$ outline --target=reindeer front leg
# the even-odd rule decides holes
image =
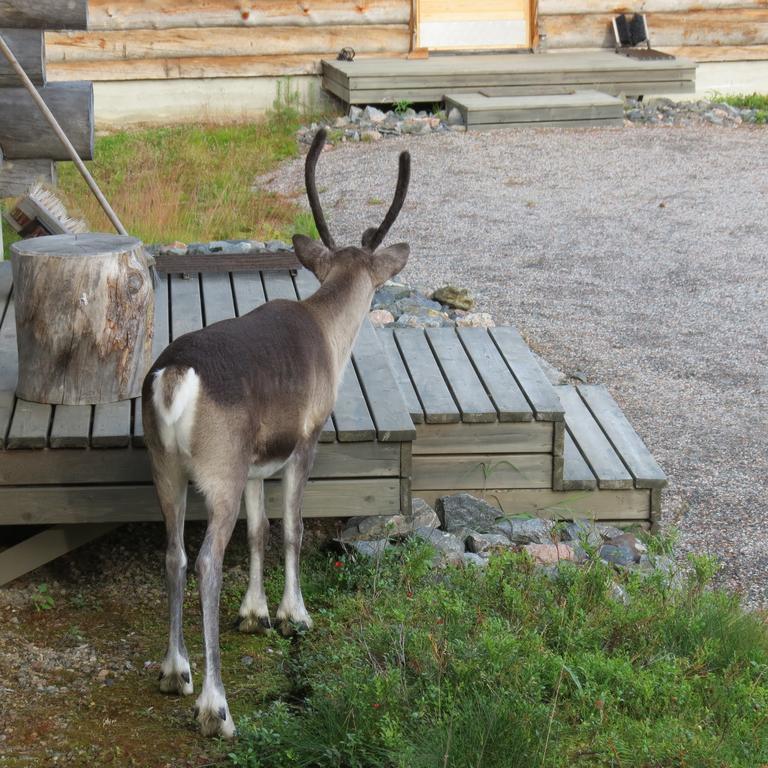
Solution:
[[[316,444],[316,440],[296,449],[286,465],[283,476],[284,512],[284,521],[285,582],[283,596],[277,612],[278,627],[283,635],[287,636],[310,629],[312,625],[312,621],[304,605],[300,583],[300,553],[303,529],[302,514],[302,502],[308,476],[313,462]]]

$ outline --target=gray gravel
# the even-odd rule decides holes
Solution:
[[[394,189],[397,152],[407,147],[413,155],[413,177],[408,202],[387,241],[409,240],[413,252],[403,279],[420,288],[429,290],[449,281],[469,288],[498,321],[516,324],[535,350],[564,372],[584,372],[590,381],[606,384],[671,479],[664,500],[664,523],[680,528],[682,549],[718,554],[724,562],[720,582],[743,593],[748,606],[768,608],[768,542],[765,519],[768,512],[768,283],[768,171],[768,129],[714,127],[507,131],[394,139],[371,144],[342,145],[323,154],[317,180],[337,242],[357,242],[365,226],[379,223]],[[272,181],[273,188],[303,196],[302,162],[292,160]]]

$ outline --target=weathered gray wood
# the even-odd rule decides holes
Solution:
[[[0,524],[58,524],[64,519],[73,523],[161,521],[161,516],[152,484],[142,485],[89,485],[36,487],[32,486],[0,487]],[[360,515],[391,515],[400,512],[400,480],[396,477],[383,478],[318,480],[310,480],[307,485],[302,511],[304,517],[348,517]],[[268,479],[265,484],[267,513],[270,517],[279,518],[283,516],[282,495],[282,482]],[[190,487],[187,519],[206,519],[207,513],[203,499]]]
[[[7,159],[23,159],[50,158],[54,160],[69,160],[69,156],[62,143],[48,124],[30,95],[24,88],[0,88],[0,144]],[[93,159],[94,125],[92,84],[88,82],[52,83],[38,89],[40,94],[83,160]]]
[[[416,433],[404,400],[373,327],[366,317],[363,322],[352,353],[354,364],[376,427],[378,439],[382,441],[393,441],[414,440]]]
[[[87,234],[75,236],[40,237],[12,244],[14,293],[19,355],[18,397],[35,402],[77,404],[107,403],[138,396],[151,352],[151,325],[153,314],[153,293],[147,260],[141,242],[132,237]]]
[[[295,272],[294,277],[294,282],[296,287],[297,295],[302,299],[306,299],[319,289],[320,284],[316,277],[308,270],[302,267]]]
[[[422,489],[442,490],[445,495],[466,489],[543,488],[552,489],[552,458],[546,454],[498,454],[488,455],[478,454],[466,456],[446,455],[413,455],[412,489],[417,496]]]
[[[235,317],[235,307],[229,273],[202,273],[200,277],[202,286],[202,296],[205,324],[207,326],[224,319],[230,319]]]
[[[235,298],[238,316],[242,316],[264,303],[266,299],[263,287],[261,276],[259,272],[232,273],[234,294]]]
[[[487,331],[481,328],[462,328],[457,330],[458,336],[474,365],[498,412],[499,422],[529,421],[533,420],[533,413],[530,406],[496,346]]]
[[[15,320],[15,314],[11,292],[11,264],[3,261],[0,265],[0,306],[4,307],[4,312],[0,312],[0,449],[6,445],[6,436],[13,412],[17,379],[17,358]]]
[[[580,449],[590,468],[597,478],[599,489],[625,489],[633,487],[633,479],[579,395],[574,386],[556,386],[556,391],[565,409],[565,420],[572,437]]]
[[[189,277],[173,274],[170,278],[170,306],[171,328],[171,339],[176,339],[185,334],[201,329],[203,325],[203,321],[200,292],[200,285],[198,275],[193,275]]]
[[[30,448],[37,449],[46,448],[49,426],[52,414],[52,405],[31,402],[18,398],[17,397],[5,447],[12,449]]]
[[[95,448],[118,448],[127,447],[131,441],[131,400],[123,400],[114,403],[95,405],[94,410],[94,415],[91,439],[91,445]]]
[[[413,385],[394,338],[393,328],[379,328],[377,333],[383,352],[386,357],[399,388],[400,392],[404,399],[411,418],[414,424],[424,423],[424,413]]]
[[[32,82],[36,85],[43,85],[45,81],[45,49],[43,32],[39,29],[16,29],[0,27],[0,34]],[[16,87],[20,85],[18,76],[13,70],[5,58],[0,55],[0,87]]]
[[[597,486],[596,479],[573,440],[569,432],[565,432],[564,445],[562,490],[594,490]]]
[[[51,448],[85,448],[89,446],[92,414],[92,406],[86,405],[67,405],[61,404],[54,407],[53,421],[50,433],[49,444]],[[41,470],[37,470],[40,476],[44,474]]]
[[[537,420],[556,421],[563,419],[563,409],[554,389],[536,361],[524,340],[516,329],[510,326],[502,326],[490,330],[490,332],[497,346],[534,411]]]
[[[117,528],[120,524],[107,522],[81,525],[56,525],[36,534],[13,546],[0,552],[0,587],[33,570]]]
[[[504,122],[474,124],[467,127],[475,131],[481,131],[501,129],[523,129],[531,127],[538,128],[565,128],[582,129],[596,127],[622,127],[624,118],[617,118],[595,119],[590,118],[570,120],[562,119],[558,119],[546,121],[524,122],[516,122],[512,123]]]
[[[264,252],[253,253],[231,252],[223,251],[215,254],[197,253],[189,253],[182,255],[174,255],[164,252],[157,253],[156,259],[158,271],[166,273],[237,273],[243,271],[297,269],[300,264],[292,251]]]
[[[87,29],[88,23],[88,0],[0,0],[0,26],[12,28],[30,28],[62,30],[67,29]]]
[[[553,422],[498,422],[494,423],[468,425],[463,423],[445,424],[420,424],[416,426],[417,437],[413,444],[413,454],[462,454],[493,453],[552,453],[553,429]]]
[[[461,412],[462,421],[467,423],[480,422],[493,422],[497,420],[497,412],[453,328],[435,328],[426,330],[426,337],[433,351],[444,377],[447,381]]]
[[[638,488],[664,488],[667,484],[667,480],[662,470],[608,391],[601,385],[580,385],[577,390],[632,475]]]
[[[338,440],[349,442],[358,442],[376,439],[377,432],[356,373],[351,361],[345,367],[338,389],[337,400],[332,413]]]
[[[262,277],[266,296],[268,300],[280,299],[295,300],[297,296],[293,281],[288,271],[269,271],[262,273]]]
[[[55,186],[57,179],[55,164],[52,160],[45,159],[41,160],[6,160],[0,162],[0,198],[7,197],[18,197],[27,193],[30,187],[40,182]]]
[[[395,329],[396,341],[424,411],[426,423],[452,423],[460,421],[460,412],[450,392],[422,330],[418,329]]]

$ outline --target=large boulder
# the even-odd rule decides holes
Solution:
[[[437,499],[435,507],[443,529],[450,532],[461,531],[474,531],[482,533],[488,533],[493,532],[497,519],[500,515],[499,510],[483,500],[466,493],[459,493],[448,496],[444,496]]]

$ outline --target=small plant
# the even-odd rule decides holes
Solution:
[[[393,108],[394,112],[398,115],[402,117],[408,110],[412,108],[412,102],[406,99],[402,99],[395,102]]]
[[[55,606],[55,601],[46,583],[41,583],[36,588],[32,595],[31,599],[34,606],[37,611],[45,611],[52,610]]]
[[[756,111],[755,118],[755,122],[759,124],[764,124],[768,123],[768,94],[761,94],[757,93],[747,94],[723,94],[716,91],[712,93],[712,101],[720,103],[724,103],[739,109],[748,109]]]

